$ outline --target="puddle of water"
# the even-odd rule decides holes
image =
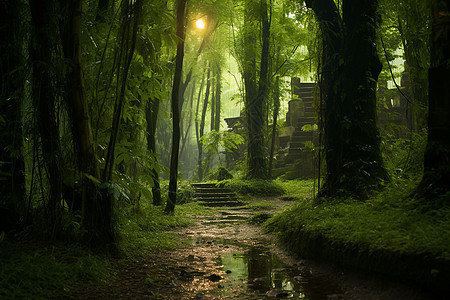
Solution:
[[[329,295],[336,294],[340,294],[340,291],[329,283],[326,279],[314,277],[310,274],[302,274],[296,269],[287,266],[274,254],[270,252],[267,248],[258,246],[259,247],[248,247],[244,252],[234,252],[225,254],[218,258],[217,264],[222,265],[225,273],[224,279],[219,285],[217,296],[229,298],[236,297],[244,297],[241,299],[262,299],[279,298],[302,299],[318,300],[319,299],[327,299]]]

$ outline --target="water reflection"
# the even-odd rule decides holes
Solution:
[[[223,265],[223,270],[227,273],[224,275],[225,279],[221,284],[221,288],[218,296],[226,298],[253,299],[279,298],[302,299],[328,299],[327,295],[339,293],[336,287],[332,286],[323,278],[317,278],[308,274],[302,274],[295,268],[286,266],[277,256],[264,247],[249,247],[243,252],[226,253],[218,259],[218,264]]]

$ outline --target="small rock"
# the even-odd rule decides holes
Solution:
[[[195,259],[194,255],[189,255],[187,258],[188,260],[193,261]]]
[[[211,281],[216,282],[221,280],[223,278],[219,275],[215,274],[212,274],[206,278],[209,279]]]
[[[226,273],[227,274],[229,274],[233,272],[231,270],[227,270]]]
[[[274,289],[269,291],[266,294],[267,297],[272,298],[285,298],[293,296],[291,295],[293,294],[289,291]]]

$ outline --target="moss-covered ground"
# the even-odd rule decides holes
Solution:
[[[311,196],[314,184],[312,181],[301,181],[279,182],[288,196],[296,202],[294,206],[269,219],[265,224],[267,230],[278,235],[289,246],[295,251],[302,249],[300,255],[319,250],[313,248],[320,245],[334,248],[331,252],[323,251],[324,255],[333,260],[339,260],[339,251],[343,252],[340,262],[347,263],[345,256],[352,255],[367,259],[385,255],[394,259],[385,261],[391,263],[411,257],[415,258],[411,262],[418,261],[422,258],[426,261],[436,262],[436,266],[430,266],[427,280],[432,281],[434,277],[448,278],[447,269],[450,262],[450,208],[432,209],[423,206],[418,200],[410,197],[415,185],[413,181],[396,180],[377,195],[364,202],[351,199],[323,199],[315,202]],[[370,262],[365,263],[353,261],[352,265],[356,264],[370,266]],[[299,244],[310,242],[311,246]],[[382,256],[375,258],[382,261]]]

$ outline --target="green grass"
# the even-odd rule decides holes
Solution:
[[[233,179],[225,180],[219,182],[218,185],[224,187],[229,188],[239,195],[244,196],[274,196],[283,195],[284,191],[283,187],[279,183],[275,181],[265,180],[247,180],[237,179]]]
[[[281,186],[285,192],[284,195],[295,200],[301,200],[313,198],[314,194],[314,191],[317,192],[317,186],[314,190],[315,184],[313,179],[306,180],[292,180],[286,181],[276,180],[277,184]]]
[[[272,205],[269,201],[265,200],[256,200],[247,204],[246,207],[252,210],[269,209],[270,209],[273,207]]]
[[[173,232],[174,229],[187,226],[193,224],[195,216],[212,214],[214,209],[204,207],[197,203],[193,202],[176,206],[174,213],[168,215],[164,213],[164,206],[156,207],[151,205],[147,205],[133,208],[125,208],[120,210],[118,221],[119,240],[118,247],[125,256],[145,255],[148,251],[170,249],[181,246],[184,242],[180,236]]]
[[[0,246],[0,299],[43,299],[57,296],[62,297],[71,293],[74,289],[84,285],[94,285],[107,282],[111,277],[113,272],[113,268],[105,256],[95,255],[88,250],[79,246],[69,245],[59,245],[48,247],[44,247],[36,249],[36,246],[28,246],[17,243],[2,242]]]
[[[318,205],[309,198],[302,199],[293,207],[271,218],[265,225],[269,231],[278,232],[284,240],[292,239],[300,230],[304,230],[319,233],[330,240],[339,242],[357,244],[366,246],[370,249],[378,249],[411,254],[425,254],[450,260],[450,208],[424,212],[421,209],[418,201],[407,197],[416,184],[411,181],[402,180],[394,182],[377,196],[365,202],[348,199],[337,202],[330,200]]]

